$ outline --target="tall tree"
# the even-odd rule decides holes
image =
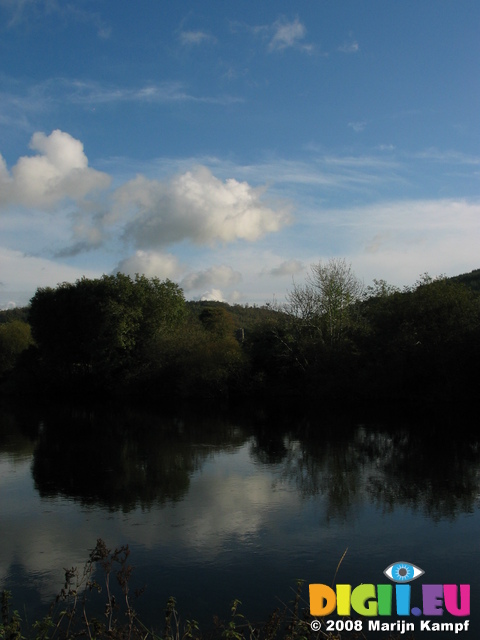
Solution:
[[[64,283],[55,288],[39,288],[31,301],[30,318],[33,335],[38,345],[43,362],[47,369],[61,377],[87,379],[97,385],[107,387],[121,383],[138,375],[145,367],[149,347],[163,334],[172,330],[183,319],[185,303],[182,290],[175,284],[168,280],[162,282],[156,278],[149,279],[144,276],[136,276],[134,280],[128,276],[119,273],[94,280],[83,278],[73,283]]]
[[[350,322],[352,314],[353,304],[361,299],[363,291],[363,284],[355,275],[350,264],[346,263],[345,259],[333,258],[324,263],[312,264],[304,286],[295,284],[293,290],[288,294],[286,310],[299,319],[307,326],[313,328],[324,342],[332,344],[339,341]]]
[[[12,320],[12,321],[0,324],[0,375],[1,375],[13,369],[19,355],[31,345],[33,341],[29,324],[17,319]]]

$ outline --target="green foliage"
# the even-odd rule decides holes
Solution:
[[[19,355],[31,345],[33,344],[33,339],[31,333],[30,325],[22,320],[15,319],[7,323],[0,324],[0,375],[1,375],[13,369]]]
[[[366,300],[362,308],[364,322],[363,335],[358,331],[356,338],[363,352],[364,370],[364,386],[368,385],[370,393],[385,396],[454,399],[466,397],[478,390],[479,382],[475,362],[480,354],[480,299],[476,293],[463,284],[444,277],[432,278],[425,273],[412,288],[403,291],[393,290]]]
[[[193,317],[199,317],[204,309],[224,309],[232,318],[235,329],[244,328],[246,335],[265,322],[268,322],[271,317],[275,312],[269,303],[263,306],[251,305],[247,304],[243,305],[237,304],[231,305],[224,302],[214,301],[189,301],[185,304]]]
[[[21,631],[21,619],[17,610],[15,610],[10,616],[10,610],[11,592],[4,590],[1,595],[1,608],[2,620],[0,624],[0,640],[24,640]]]
[[[231,617],[230,621],[226,624],[222,633],[222,638],[225,638],[227,640],[243,640],[244,636],[242,631],[238,628],[238,624],[237,619],[243,622],[244,618],[243,614],[239,613],[238,610],[239,605],[241,605],[241,600],[235,599],[231,605]]]
[[[343,337],[351,322],[354,305],[362,296],[363,285],[353,272],[351,266],[342,259],[332,259],[325,263],[320,262],[312,266],[306,282],[303,286],[295,284],[292,291],[288,295],[285,309],[289,315],[298,320],[311,334],[316,336],[316,340],[329,344],[338,343]]]
[[[141,375],[146,365],[146,355],[150,347],[157,339],[173,330],[183,319],[185,310],[183,293],[177,285],[168,280],[162,282],[137,275],[134,280],[127,276],[119,273],[115,276],[105,276],[96,280],[82,279],[73,284],[65,283],[55,288],[38,289],[31,301],[30,318],[33,333],[46,369],[58,381],[62,379],[71,383],[74,379],[78,385],[86,381],[95,387],[104,388],[116,388]]]
[[[474,289],[454,279],[423,274],[414,286],[401,290],[379,279],[363,293],[361,285],[343,261],[316,265],[304,286],[294,285],[282,314],[253,333],[247,346],[251,361],[251,379],[263,385],[264,389],[281,395],[299,396],[323,402],[401,399],[409,401],[470,400],[480,392],[480,381],[477,364],[480,354],[480,298]]]
[[[451,278],[452,281],[457,282],[463,284],[473,291],[480,292],[480,269],[476,269],[468,273],[462,274]]]
[[[362,284],[344,260],[333,259],[327,262],[313,265],[304,285],[294,284],[292,291],[287,296],[287,304],[283,306],[270,327],[270,340],[272,347],[266,372],[270,382],[281,387],[282,391],[288,389],[291,394],[321,398],[342,396],[348,391],[347,384],[351,377],[351,367],[355,365],[356,351],[351,335],[358,321],[358,306],[363,290]],[[256,359],[261,342],[257,341]]]
[[[159,384],[164,384],[177,396],[197,398],[228,396],[231,389],[237,385],[242,376],[245,366],[245,356],[239,343],[233,335],[233,325],[230,318],[222,309],[219,314],[216,309],[211,315],[209,312],[205,324],[195,318],[191,318],[166,340],[161,341],[156,345],[157,353],[152,353],[152,359],[157,360],[163,356],[166,362],[164,376]]]
[[[234,328],[233,318],[227,310],[221,307],[214,308],[210,307],[206,307],[200,314],[199,318],[201,323],[207,331],[219,338],[225,338],[229,336],[233,336]]]
[[[15,307],[11,309],[0,310],[0,325],[6,323],[12,322],[14,320],[20,320],[24,322],[28,322],[28,314],[29,310],[28,307]]]
[[[77,394],[129,393],[153,397],[205,398],[251,394],[310,398],[321,401],[388,399],[472,399],[480,390],[480,382],[476,364],[480,356],[480,298],[477,288],[479,270],[456,278],[433,278],[424,273],[414,285],[401,290],[380,279],[365,289],[345,260],[335,259],[313,265],[304,285],[294,284],[284,306],[253,307],[214,302],[185,302],[181,289],[172,282],[138,276],[134,278],[120,274],[38,290],[32,300],[29,315],[33,340],[26,322],[9,314],[9,323],[0,318],[0,373],[3,377],[2,388],[37,388],[40,393],[76,390]]]
[[[308,603],[302,596],[303,580],[297,580],[294,601],[272,613],[266,622],[254,625],[239,611],[241,601],[236,599],[231,603],[229,620],[224,622],[214,615],[215,627],[202,634],[196,620],[181,621],[175,598],[171,596],[167,601],[164,614],[164,626],[162,634],[145,626],[133,608],[130,584],[132,568],[128,561],[130,553],[129,546],[122,546],[114,550],[108,549],[104,541],[98,538],[95,548],[91,552],[83,570],[73,567],[65,570],[65,581],[46,615],[41,619],[34,622],[30,629],[26,629],[17,611],[10,615],[10,593],[4,590],[1,595],[2,609],[2,620],[0,624],[0,640],[75,640],[82,637],[91,640],[200,640],[207,638],[214,640],[316,640],[320,637],[330,640],[352,639],[360,637],[357,631],[337,633],[312,630]],[[103,605],[103,619],[95,618],[92,612],[98,604],[98,598]],[[393,640],[394,636],[390,635],[384,638]]]
[[[34,622],[28,636],[37,640],[52,640],[56,637],[60,640],[72,640],[79,637],[96,638],[108,638],[112,640],[146,640],[150,637],[154,640],[159,640],[158,636],[146,628],[138,618],[133,606],[130,591],[130,583],[132,568],[128,561],[130,552],[128,546],[123,546],[114,550],[108,549],[102,539],[98,539],[95,547],[91,552],[83,570],[76,567],[65,569],[65,578],[63,586],[57,595],[48,612],[43,618]],[[3,623],[0,627],[0,640],[24,640],[21,621],[16,611],[10,618],[9,611],[10,593],[3,591],[2,596],[2,615]],[[103,598],[104,621],[95,617],[91,613],[98,607],[95,596]],[[170,640],[182,640],[187,637],[194,638],[193,634],[178,636]],[[100,582],[96,577],[101,570]]]

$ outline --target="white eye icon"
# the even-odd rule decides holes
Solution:
[[[384,574],[391,580],[398,583],[406,583],[414,580],[425,573],[422,569],[410,563],[398,561],[390,565],[384,570]]]

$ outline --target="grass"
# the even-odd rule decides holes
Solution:
[[[170,597],[166,603],[162,630],[149,628],[139,619],[133,605],[143,591],[131,593],[129,584],[132,570],[129,560],[130,551],[127,545],[112,550],[107,548],[103,540],[99,538],[82,570],[74,567],[65,570],[64,583],[44,617],[30,624],[23,621],[18,611],[11,611],[11,594],[7,590],[1,593],[0,640],[73,640],[77,638],[120,640],[341,640],[366,638],[363,632],[337,632],[313,631],[310,626],[309,603],[302,598],[302,580],[298,580],[292,602],[276,609],[264,623],[252,625],[240,611],[241,602],[235,599],[231,604],[229,620],[223,621],[215,615],[213,627],[202,633],[196,620],[182,620],[177,610],[175,597]],[[404,640],[414,637],[401,635]],[[346,551],[340,560],[337,571],[345,555]],[[387,636],[392,640],[398,636]]]

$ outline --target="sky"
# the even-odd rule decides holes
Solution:
[[[367,287],[377,278],[399,286],[412,285],[423,274],[452,276],[480,268],[480,9],[479,0],[242,0],[234,3],[221,0],[0,0],[0,309],[26,305],[37,288],[119,272],[171,279],[180,285],[187,300],[213,299],[242,304],[281,302],[292,286],[303,282],[312,264],[343,257]]]

